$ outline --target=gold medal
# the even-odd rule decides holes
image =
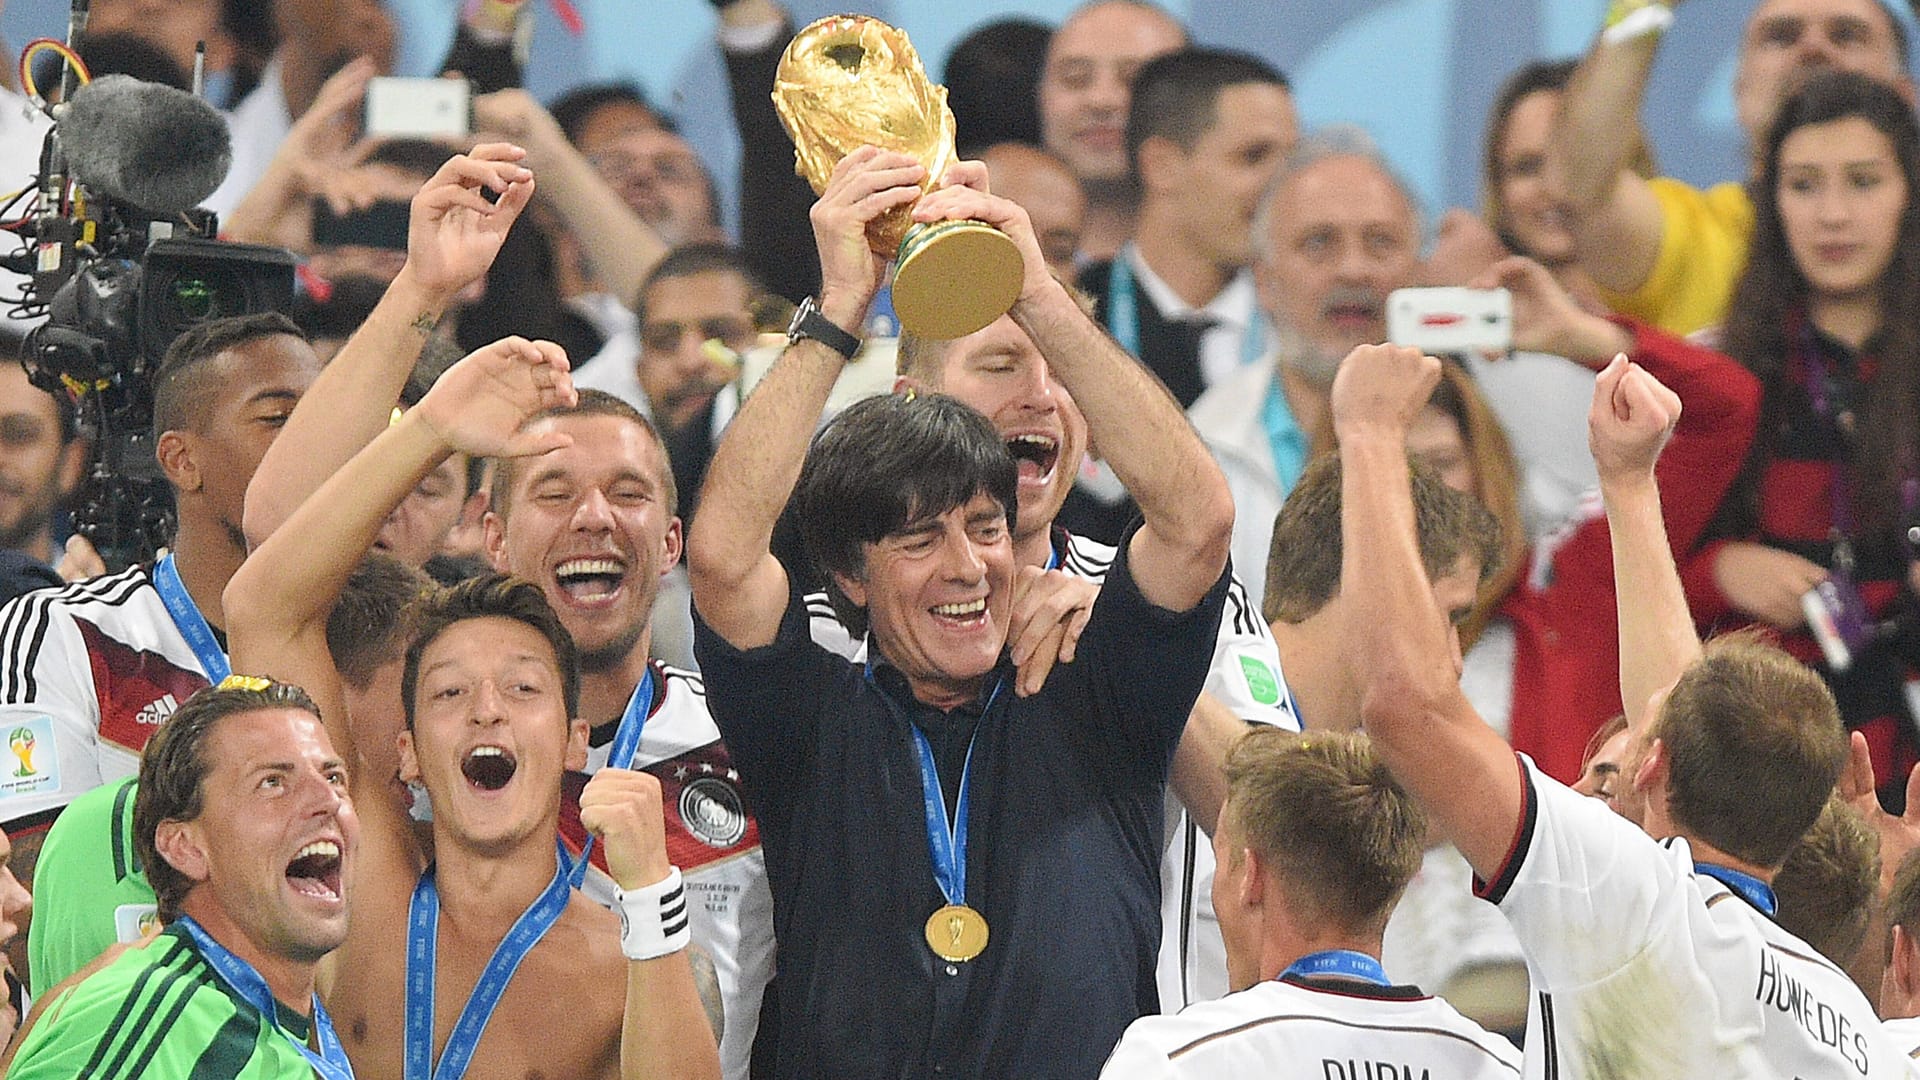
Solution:
[[[989,928],[982,914],[967,906],[950,904],[935,911],[927,921],[925,931],[926,940],[934,953],[941,958],[950,962],[965,962],[977,958],[988,943]]]

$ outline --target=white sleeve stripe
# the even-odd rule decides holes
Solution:
[[[35,593],[21,598],[8,607],[0,624],[0,648],[4,648],[8,661],[0,675],[0,701],[31,700],[31,696],[22,697],[16,690],[28,677],[29,672],[25,669],[26,651],[22,644],[26,634],[44,624],[49,597]]]
[[[0,702],[30,702],[38,698],[37,678],[34,672],[50,621],[51,606],[56,602],[93,603],[115,606],[125,603],[145,585],[144,572],[137,566],[119,574],[75,583],[61,589],[33,593],[21,598],[6,615],[6,622],[0,625],[0,646],[11,660],[0,674]]]
[[[1258,638],[1269,632],[1263,622],[1252,612],[1249,598],[1243,586],[1236,576],[1231,578],[1227,595],[1228,604],[1231,612],[1233,629],[1238,633]]]

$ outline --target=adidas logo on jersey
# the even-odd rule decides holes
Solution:
[[[135,716],[135,722],[141,725],[158,726],[170,717],[180,706],[172,693],[167,694],[143,707]]]

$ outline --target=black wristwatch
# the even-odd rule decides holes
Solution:
[[[788,327],[788,342],[790,347],[802,340],[813,340],[821,343],[851,361],[861,348],[861,340],[840,327],[822,314],[815,298],[809,295],[798,307]]]

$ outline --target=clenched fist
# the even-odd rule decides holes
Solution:
[[[645,772],[605,767],[591,777],[580,795],[580,819],[585,828],[602,843],[610,875],[622,890],[632,890],[659,883],[672,870],[666,854],[662,793],[658,779]]]

